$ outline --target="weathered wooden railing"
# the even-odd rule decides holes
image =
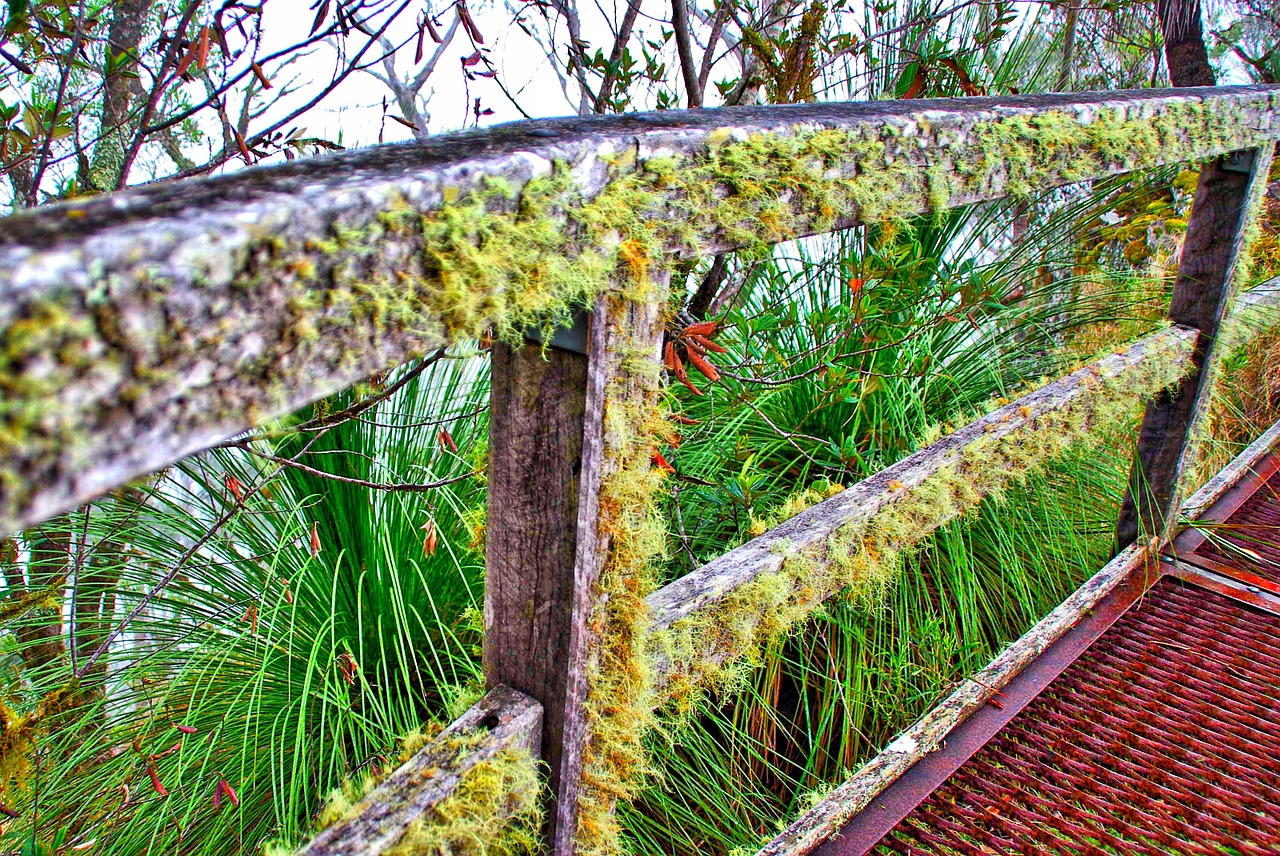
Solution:
[[[513,751],[540,756],[546,770],[549,848],[559,855],[613,848],[612,807],[642,765],[640,739],[654,709],[841,589],[882,576],[896,551],[1056,453],[1118,407],[1150,397],[1120,542],[1160,535],[1173,508],[1188,441],[1208,387],[1218,329],[1238,286],[1237,260],[1280,133],[1280,87],[1236,88],[713,110],[525,123],[246,172],[209,181],[150,187],[25,213],[0,222],[0,534],[13,532],[429,350],[494,329],[484,660],[491,696],[308,846],[307,853],[370,853],[443,824],[472,772]],[[653,541],[646,503],[661,475],[650,471],[650,456],[667,429],[656,398],[670,262],[1181,162],[1203,164],[1170,313],[1173,326],[1021,398],[660,589],[650,579]],[[549,348],[519,342],[522,332],[540,338],[583,306],[577,335],[560,335]]]

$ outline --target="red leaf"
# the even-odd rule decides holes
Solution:
[[[198,729],[188,725],[175,723],[174,726],[177,730],[184,734],[194,734],[198,733]]]
[[[424,555],[429,558],[435,553],[438,547],[438,536],[436,526],[432,519],[428,519],[420,528],[425,531],[423,545]]]
[[[153,787],[157,794],[163,797],[167,797],[168,793],[160,779],[154,766],[149,766],[148,771]]]
[[[321,550],[321,545],[318,533],[318,522],[313,522],[310,534],[310,549],[312,557],[316,557]]]
[[[694,351],[690,350],[688,353],[689,362],[693,366],[711,381],[716,383],[720,378],[720,373],[714,366]]]
[[[709,336],[714,334],[718,321],[712,320],[710,321],[700,322],[689,325],[682,331],[682,335]]]
[[[208,26],[204,26],[200,29],[197,41],[196,58],[196,65],[202,70],[206,68],[208,60],[210,44],[209,30]]]
[[[652,462],[655,467],[662,471],[672,474],[676,473],[674,466],[659,452],[655,452],[652,458]]]
[[[441,429],[438,434],[438,440],[441,448],[446,448],[450,451],[456,453],[458,448],[449,431]]]
[[[470,36],[476,44],[483,44],[484,40],[469,12],[464,2],[459,2],[456,7],[459,18],[462,24]]]
[[[424,16],[424,23],[427,31],[433,41],[437,44],[443,43],[443,40],[433,23],[430,16]]]
[[[925,86],[926,80],[926,75],[925,66],[920,65],[917,69],[914,79],[903,97],[905,99],[913,99],[919,97]]]
[[[224,483],[227,489],[234,497],[238,504],[243,502],[244,494],[244,487],[242,482],[233,475],[227,475],[224,479]]]
[[[225,778],[219,778],[218,789],[225,794],[228,799],[232,802],[233,806],[239,807],[240,802],[239,797],[235,791]]]
[[[478,64],[481,60],[481,52],[477,50],[471,55],[461,60],[463,67],[470,67]]]

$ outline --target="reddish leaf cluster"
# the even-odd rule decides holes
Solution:
[[[708,359],[709,353],[726,353],[726,349],[714,342],[711,338],[715,333],[718,321],[692,323],[680,331],[666,343],[664,350],[664,363],[667,369],[673,373],[675,377],[695,394],[700,395],[705,394],[689,380],[685,361],[712,382],[719,381],[721,374]]]

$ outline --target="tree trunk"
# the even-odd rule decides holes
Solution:
[[[100,138],[94,148],[89,173],[94,189],[102,191],[114,189],[117,185],[129,139],[134,131],[134,119],[130,114],[136,95],[142,91],[137,78],[118,72],[104,79]],[[118,0],[112,4],[112,18],[107,37],[107,50],[118,57],[123,53],[132,53],[135,57],[139,57],[144,29],[152,4],[150,0]],[[136,62],[122,67],[122,71],[136,69]]]
[[[1208,59],[1207,51],[1203,37],[1201,0],[1157,0],[1157,11],[1164,39],[1166,60],[1172,85],[1176,87],[1201,86],[1214,86],[1216,81]]]

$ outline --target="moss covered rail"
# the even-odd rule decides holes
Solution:
[[[508,336],[609,289],[607,270],[622,252],[636,271],[669,258],[753,245],[1168,163],[1201,160],[1263,144],[1280,136],[1280,94],[1275,87],[1238,88],[708,110],[524,123],[278,166],[180,186],[159,186],[23,213],[0,224],[0,533],[12,531],[425,351],[493,325]]]
[[[311,845],[309,852],[390,852],[445,840],[458,800],[477,798],[527,821],[528,809],[503,800],[518,772],[525,785],[533,754],[483,780],[459,772],[524,740],[546,772],[546,844],[556,856],[612,854],[620,847],[614,805],[632,794],[646,767],[643,738],[662,700],[699,688],[727,661],[807,613],[837,589],[884,580],[900,548],[1045,460],[1119,408],[1150,396],[1125,526],[1159,536],[1213,366],[1217,331],[1239,285],[1249,222],[1280,131],[1280,86],[687,111],[524,123],[261,169],[179,186],[156,186],[33,211],[0,221],[0,536],[21,529],[167,464],[439,347],[494,332],[485,606],[484,674],[502,704],[465,718]],[[1018,400],[659,591],[655,566],[665,538],[653,500],[665,476],[651,466],[653,451],[673,430],[661,402],[660,344],[670,308],[670,264],[733,248],[762,251],[779,241],[1185,161],[1203,164],[1167,329]],[[525,343],[587,310],[587,336],[569,349]],[[476,723],[510,714],[523,724],[484,736]]]

